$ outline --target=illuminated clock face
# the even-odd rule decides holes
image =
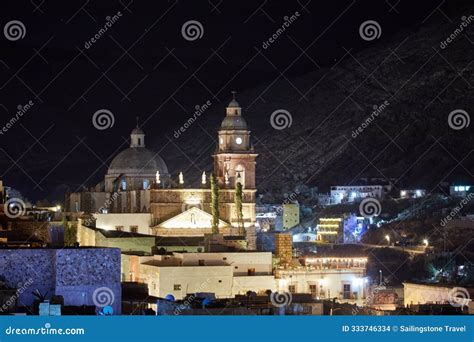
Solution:
[[[237,137],[235,140],[238,145],[242,144],[242,138],[241,137]]]

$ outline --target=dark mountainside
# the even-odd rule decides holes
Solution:
[[[359,53],[349,52],[334,68],[322,69],[288,81],[281,77],[276,82],[238,93],[238,100],[244,109],[244,115],[251,128],[255,148],[259,155],[256,163],[259,192],[271,191],[275,198],[267,197],[268,201],[279,200],[286,193],[292,192],[297,185],[317,186],[325,192],[331,184],[356,184],[363,176],[394,180],[396,189],[403,187],[424,187],[431,191],[441,191],[439,184],[443,182],[463,181],[473,183],[474,160],[472,126],[459,130],[451,129],[448,123],[448,114],[455,109],[463,109],[472,116],[474,93],[473,59],[474,51],[474,20],[443,50],[439,44],[447,39],[462,22],[461,16],[474,12],[472,8],[450,18],[455,18],[450,25],[433,15],[428,21],[409,31],[401,32],[387,42],[382,38],[372,42],[374,47]],[[180,136],[179,149],[174,153],[167,148],[161,153],[172,171],[183,169],[190,180],[199,178],[199,170],[210,170],[211,161],[209,157],[216,143],[215,129],[223,118],[225,100],[223,104],[213,106],[192,125],[201,127],[201,130],[194,127]],[[270,114],[278,109],[285,109],[292,114],[292,126],[282,130],[274,130],[270,124]],[[388,100],[389,106],[355,139],[351,135],[373,111],[373,106],[379,106]]]

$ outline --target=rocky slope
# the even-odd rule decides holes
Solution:
[[[354,184],[364,177],[375,177],[394,180],[396,187],[422,186],[430,190],[440,191],[438,185],[444,182],[460,181],[473,182],[474,163],[472,125],[459,130],[451,129],[448,120],[449,112],[461,108],[473,117],[474,84],[474,18],[454,40],[443,49],[439,46],[463,23],[460,15],[452,24],[433,19],[387,40],[380,40],[371,48],[358,53],[348,53],[335,67],[322,69],[288,81],[282,78],[270,84],[240,92],[237,97],[244,109],[244,114],[252,130],[255,147],[259,154],[257,169],[259,190],[273,194],[267,199],[274,200],[293,190],[299,185],[319,186],[324,192],[332,184]],[[191,159],[209,155],[212,151],[214,132],[224,112],[224,104],[213,108],[211,114],[203,116],[199,124],[207,128],[211,137],[203,131],[195,130],[191,136],[182,135],[188,141],[183,150]],[[281,130],[274,129],[270,122],[271,113],[279,109],[287,110],[291,115],[291,126]],[[178,153],[167,159],[172,168],[186,168],[190,162]],[[378,106],[380,113],[372,116],[373,120],[357,134],[353,133],[374,112],[374,106]],[[209,169],[209,158],[201,158],[189,172],[201,167]]]

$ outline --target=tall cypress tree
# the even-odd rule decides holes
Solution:
[[[214,174],[211,174],[211,202],[212,224],[212,233],[214,234],[218,234],[219,232],[219,226],[218,228],[219,222],[219,188]]]
[[[242,202],[242,185],[239,181],[235,187],[234,201],[237,215],[238,230],[238,234],[241,235],[245,235],[245,229],[243,223]]]

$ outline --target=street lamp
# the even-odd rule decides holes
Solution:
[[[428,239],[423,239],[423,244],[426,246],[424,247],[428,247],[429,244]]]
[[[386,235],[385,238],[387,241],[388,245],[390,245],[390,236],[388,235]]]

